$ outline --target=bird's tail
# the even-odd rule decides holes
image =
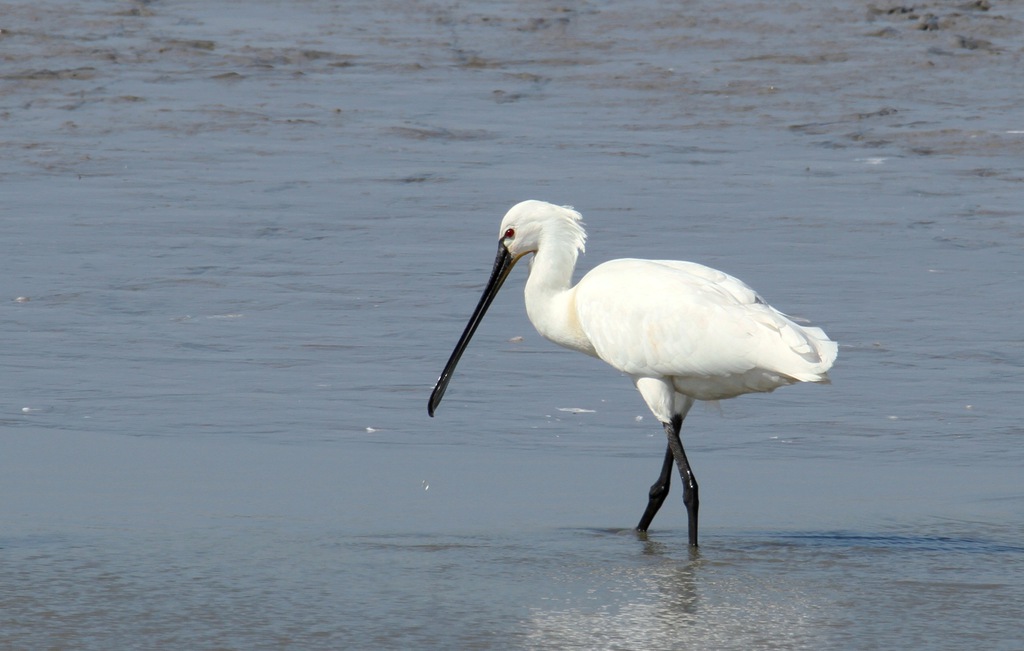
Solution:
[[[802,341],[794,341],[790,342],[791,349],[800,356],[806,363],[806,367],[800,372],[787,374],[799,381],[806,382],[829,383],[827,372],[833,365],[838,355],[838,344],[830,339],[821,328],[799,326],[793,323],[793,328],[789,331],[794,335],[798,335]]]

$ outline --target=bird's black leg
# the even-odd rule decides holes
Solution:
[[[665,500],[669,492],[674,457],[672,447],[668,445],[659,478],[651,487],[649,493],[649,503],[636,529],[641,532],[646,532],[656,514]]]
[[[683,415],[674,415],[671,423],[664,424],[668,439],[669,450],[674,458],[683,482],[683,500],[687,510],[688,517],[689,545],[697,547],[699,495],[697,482],[688,462],[680,437],[680,432]]]

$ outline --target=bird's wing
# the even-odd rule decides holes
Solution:
[[[724,292],[733,297],[738,304],[765,303],[764,299],[745,283],[739,279],[724,272],[695,262],[667,260],[657,260],[649,261],[640,260],[636,262],[648,262],[666,267],[703,280],[718,291]]]
[[[795,380],[817,381],[831,363],[824,365],[811,333],[766,304],[747,284],[727,274],[696,263],[624,259],[602,264],[586,275],[576,287],[574,299],[580,325],[599,357],[624,373],[704,380],[710,387],[717,378],[732,378],[723,393],[768,390],[766,382],[779,386]]]

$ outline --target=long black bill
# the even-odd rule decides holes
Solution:
[[[436,384],[428,402],[428,413],[432,418],[435,411],[442,399],[458,362],[489,307],[508,275],[516,261],[509,252],[503,243],[499,243],[498,251],[490,278],[480,300]]]

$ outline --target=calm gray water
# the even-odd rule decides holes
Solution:
[[[710,2],[196,2],[41,1],[5,3],[0,19],[0,319],[5,337],[0,389],[0,649],[57,649],[1021,649],[1024,576],[1024,428],[1022,424],[1024,208],[1024,4],[1010,3]],[[702,548],[689,551],[682,499],[673,494],[645,540],[632,532],[660,465],[664,437],[626,377],[540,339],[524,316],[519,269],[490,311],[434,420],[426,417],[426,399],[490,272],[498,222],[509,206],[526,197],[576,205],[592,236],[580,272],[612,257],[692,258],[746,279],[779,308],[821,326],[842,345],[831,386],[798,386],[692,411],[684,437],[702,489]]]

